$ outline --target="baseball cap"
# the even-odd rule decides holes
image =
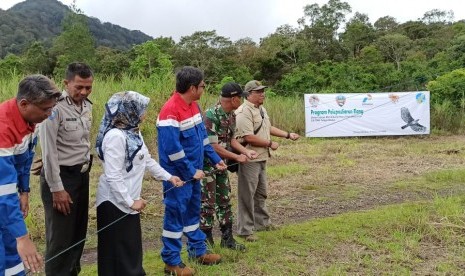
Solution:
[[[251,80],[253,81],[250,81],[246,84],[244,89],[246,93],[254,90],[260,90],[266,88],[267,88],[267,86],[263,86],[260,81],[255,80]]]
[[[243,95],[243,91],[241,87],[236,83],[233,82],[229,82],[224,85],[221,90],[221,96],[229,98],[237,96],[241,96]]]

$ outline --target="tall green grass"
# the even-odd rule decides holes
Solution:
[[[125,75],[118,79],[110,77],[104,78],[95,77],[93,92],[89,98],[94,103],[93,108],[93,119],[92,138],[96,135],[100,121],[104,112],[104,105],[113,93],[128,90],[133,90],[141,93],[151,98],[151,101],[147,116],[147,120],[142,127],[143,134],[149,145],[156,140],[156,132],[154,127],[158,113],[164,102],[169,98],[175,87],[175,79],[173,74],[166,74],[168,75],[156,76],[150,78],[132,77]],[[283,97],[270,93],[267,97],[264,104],[270,116],[273,125],[285,130],[296,132],[301,134],[305,134],[305,115],[304,102],[303,98],[299,96]],[[465,110],[456,108],[449,101],[443,101],[445,102],[432,104],[431,109],[431,126],[434,132],[439,133],[465,133]],[[18,75],[14,75],[9,78],[0,79],[0,102],[15,96],[18,84],[23,76]],[[219,94],[214,85],[207,85],[206,92],[202,97],[199,103],[203,110],[217,102]],[[62,86],[62,80],[55,80],[58,86]]]
[[[14,75],[10,77],[12,78],[0,78],[0,102],[4,102],[3,101],[15,96],[17,92],[19,83],[22,78],[22,76],[18,75]]]
[[[465,129],[465,113],[464,109],[460,109],[454,106],[451,101],[447,100],[440,103],[432,103],[431,122],[432,126],[436,132],[448,132],[457,134],[464,133]]]

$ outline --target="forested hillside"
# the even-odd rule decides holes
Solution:
[[[68,12],[72,12],[69,7],[56,0],[27,0],[16,5],[5,11],[0,9],[0,58],[3,58],[7,53],[20,54],[34,41],[41,41],[47,46],[51,46],[54,38],[62,32],[62,22]],[[105,46],[121,50],[129,50],[134,44],[139,44],[151,39],[151,37],[139,31],[132,31],[110,23],[101,23],[99,19],[90,17],[85,17],[91,33],[95,40],[96,46]]]

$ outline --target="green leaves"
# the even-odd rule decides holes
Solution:
[[[439,77],[435,80],[428,83],[427,87],[431,94],[432,102],[439,103],[443,101],[448,100],[457,108],[465,109],[464,101],[465,99],[465,69],[458,69],[443,75]]]
[[[95,64],[95,45],[93,37],[88,26],[86,17],[83,15],[69,12],[63,21],[63,32],[55,39],[51,50],[51,54],[56,57],[57,63],[54,71],[54,75],[59,77],[64,76],[65,69],[68,64],[75,61],[88,63],[92,68]]]
[[[153,41],[149,41],[139,45],[134,46],[135,58],[134,60],[130,62],[130,69],[131,73],[143,77],[149,77],[153,75],[157,75],[160,76],[168,74],[173,71],[173,65],[171,61],[171,57],[167,54],[163,53],[160,49],[159,45]]]

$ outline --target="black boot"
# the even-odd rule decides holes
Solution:
[[[236,241],[233,237],[232,226],[231,222],[230,224],[222,225],[221,228],[222,236],[220,246],[222,247],[240,251],[244,252],[246,249],[244,245],[237,242]]]
[[[206,242],[208,246],[213,247],[214,245],[214,240],[212,234],[212,228],[207,228],[209,229],[202,229],[202,230],[205,234],[206,235],[206,239],[205,242]]]

